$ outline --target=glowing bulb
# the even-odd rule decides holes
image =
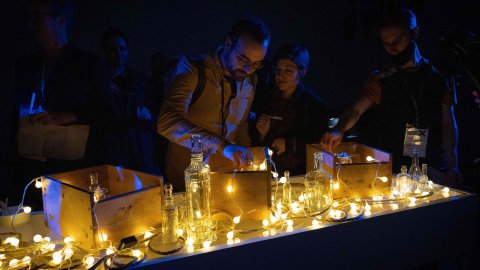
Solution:
[[[425,196],[429,195],[429,192],[425,191],[426,192],[422,192],[422,194],[420,195]]]
[[[334,207],[338,207],[340,204],[337,202],[333,202],[332,206]]]
[[[99,239],[102,243],[103,242],[107,241],[108,237],[106,233],[100,233],[99,235]]]
[[[32,209],[30,208],[32,207],[26,206],[23,207],[23,212],[29,214],[27,213],[31,213]]]
[[[46,247],[47,250],[53,251],[55,248],[55,244],[48,244]]]
[[[262,231],[264,232],[262,233],[264,237],[268,237],[269,235],[269,234],[268,230],[264,230],[266,231]]]
[[[72,249],[68,247],[64,249],[65,259],[66,259],[70,258],[73,254],[74,253]]]
[[[291,227],[292,225],[293,227],[293,222],[294,224],[293,220],[289,220],[291,219],[287,220],[286,219],[287,226]]]
[[[276,172],[272,172],[272,175],[275,179],[278,178],[278,173]]]
[[[286,183],[286,177],[282,176],[279,181],[279,182],[283,184]]]
[[[18,247],[19,243],[20,242],[18,238],[14,237],[10,237],[5,240],[6,245],[8,243],[13,246],[16,247]]]
[[[153,232],[147,231],[144,233],[144,239],[146,239],[151,238],[153,234],[151,233]]]
[[[371,206],[367,203],[366,202],[365,209],[366,211],[370,211],[371,210]]]
[[[277,210],[278,209],[282,209],[282,205],[281,202],[278,202],[276,205]]]
[[[303,194],[301,194],[298,199],[299,199],[300,202],[303,202],[305,198]]]
[[[366,216],[370,216],[371,215],[371,211],[365,211],[364,215]]]
[[[52,241],[51,240],[50,237],[46,236],[48,237],[44,237],[43,240],[43,241],[48,242]]]
[[[376,160],[372,157],[370,156],[367,156],[366,159],[367,162],[371,162]]]
[[[281,214],[281,219],[284,219],[284,221],[287,217],[287,213],[283,213],[285,214]]]
[[[64,240],[65,243],[69,243],[73,242],[73,238],[71,237],[65,237]]]
[[[266,164],[265,163],[261,163],[259,167],[261,171],[262,170],[265,170],[266,168]]]
[[[106,255],[110,255],[116,252],[114,250],[112,247],[109,247],[106,251]]]
[[[266,227],[267,226],[269,225],[269,221],[267,219],[263,219],[265,220],[262,220],[262,225]]]
[[[25,256],[22,260],[22,262],[26,264],[30,264],[31,260],[31,257],[27,256]]]
[[[40,180],[36,180],[35,183],[35,187],[37,188],[41,188],[42,186],[42,181]]]
[[[228,239],[227,242],[228,245],[230,245],[234,243],[234,240],[232,239]]]
[[[270,149],[268,149],[268,155],[271,156],[273,155],[273,151]]]
[[[4,264],[2,263],[4,262],[0,261],[0,267]]]
[[[193,246],[194,242],[194,239],[192,237],[188,237],[187,240],[187,246]]]
[[[317,227],[319,226],[319,222],[315,219],[313,220],[312,221],[312,226],[316,228]]]
[[[132,255],[138,258],[140,258],[142,254],[140,250],[136,249],[134,250],[132,250]]]
[[[52,260],[53,264],[57,265],[61,263],[62,261],[62,251],[57,251],[52,254]]]
[[[196,212],[196,216],[197,218],[201,218],[201,213],[198,209]]]
[[[299,206],[297,202],[293,202],[295,203],[290,204],[290,208],[291,208],[293,213],[298,213],[299,211],[298,206]]]
[[[204,241],[203,243],[203,247],[206,248],[210,247],[212,242],[210,241]]]
[[[95,260],[92,256],[90,256],[85,259],[85,263],[89,269],[93,264],[94,264]]]
[[[445,193],[449,193],[449,191],[450,191],[448,187],[446,187],[442,189],[442,192]]]
[[[240,243],[240,239],[239,238],[235,238],[234,241],[234,243]]]
[[[227,234],[227,239],[233,239],[234,235],[234,231],[229,231]]]
[[[6,258],[5,254],[0,254],[0,260],[5,260]]]
[[[183,229],[179,229],[181,228],[177,229],[177,234],[178,236],[182,236],[183,234]]]
[[[277,231],[274,229],[270,229],[270,235],[273,236],[277,234]]]
[[[189,245],[188,247],[187,245],[187,252],[189,253],[193,253],[195,248],[194,247],[193,245]]]
[[[271,223],[273,223],[277,222],[277,218],[276,217],[272,215],[270,218]]]
[[[286,232],[292,232],[293,231],[293,227],[291,226],[287,226],[287,228]]]
[[[415,203],[416,202],[416,198],[414,197],[409,197],[409,201],[412,203]]]
[[[10,259],[9,266],[12,267],[16,267],[18,265],[19,261],[18,259],[12,259],[11,261]]]
[[[240,221],[240,216],[237,216],[233,218],[233,223],[238,224]]]
[[[43,237],[39,234],[37,234],[33,237],[33,241],[37,243],[42,241]]]
[[[233,192],[233,186],[232,185],[228,185],[227,187],[227,191],[230,193]]]
[[[388,178],[384,176],[383,177],[379,177],[380,180],[385,183],[388,182]]]
[[[336,190],[340,189],[339,188],[339,182],[337,181],[333,184],[333,188]]]

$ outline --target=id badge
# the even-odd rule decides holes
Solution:
[[[413,157],[413,151],[416,147],[419,157],[425,158],[426,154],[426,150],[428,137],[428,129],[423,129],[414,127],[414,126],[407,123],[405,136],[404,145],[403,155]]]

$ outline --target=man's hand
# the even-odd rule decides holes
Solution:
[[[63,112],[41,112],[43,113],[36,114],[31,116],[31,121],[35,123],[38,123],[46,125],[68,125],[77,122],[77,118],[75,114],[71,113]]]
[[[269,131],[270,127],[270,118],[269,118],[264,115],[262,115],[257,121],[256,126],[258,133],[259,131],[260,136],[260,140],[263,141]]]
[[[253,158],[252,154],[249,152],[247,148],[232,144],[226,146],[223,150],[223,155],[227,158],[233,161],[234,168],[237,169],[248,169],[249,166]]]
[[[273,142],[271,146],[276,150],[276,154],[279,155],[280,155],[285,152],[286,148],[285,138],[276,138]]]
[[[322,137],[320,141],[321,147],[328,151],[328,152],[333,153],[333,149],[342,141],[344,134],[344,132],[339,130],[332,129],[332,130],[326,132]]]

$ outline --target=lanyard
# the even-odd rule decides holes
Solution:
[[[227,127],[227,119],[229,115],[230,105],[231,101],[237,96],[237,84],[235,80],[231,79],[227,79],[230,85],[231,90],[231,94],[227,102],[226,106],[224,106],[224,94],[225,90],[224,86],[225,80],[222,79],[222,85],[221,102],[222,106],[221,110],[222,118],[222,122],[221,137],[225,137],[228,130]]]

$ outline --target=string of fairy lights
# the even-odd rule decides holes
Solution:
[[[0,269],[22,269],[41,268],[60,269],[78,267],[83,267],[87,269],[95,269],[101,266],[112,269],[124,269],[139,264],[146,259],[148,250],[161,255],[166,256],[180,252],[184,249],[188,254],[199,248],[208,249],[219,238],[215,237],[211,240],[204,241],[200,247],[194,245],[185,234],[186,225],[184,220],[180,220],[177,235],[182,244],[179,248],[162,253],[157,252],[150,247],[149,241],[162,233],[157,229],[153,228],[134,237],[141,240],[129,248],[117,249],[118,243],[112,243],[102,231],[95,212],[95,207],[102,194],[95,194],[93,211],[98,229],[99,248],[90,250],[82,249],[77,241],[71,237],[67,236],[60,241],[53,241],[47,236],[36,234],[31,241],[27,242],[22,241],[22,235],[15,230],[15,216],[22,212],[30,213],[32,209],[24,204],[25,194],[29,186],[33,184],[38,188],[42,188],[42,178],[38,177],[26,184],[21,203],[11,221],[12,233],[0,233]],[[252,232],[261,231],[263,237],[273,236],[282,232],[293,232],[296,220],[301,220],[303,225],[306,219],[313,229],[319,228],[322,222],[341,222],[371,215],[372,207],[382,207],[385,203],[390,205],[392,210],[399,209],[398,202],[407,202],[409,206],[414,206],[417,200],[428,197],[436,191],[432,181],[428,181],[428,190],[420,191],[416,190],[407,196],[399,196],[383,194],[367,199],[352,198],[348,196],[333,200],[331,205],[314,215],[310,215],[306,209],[306,197],[310,195],[303,190],[299,192],[291,186],[288,171],[285,176],[279,177],[272,157],[273,153],[269,150],[267,159],[253,169],[267,170],[267,162],[271,163],[273,182],[272,205],[269,219],[262,219],[260,227],[247,231]],[[230,221],[215,222],[214,227],[216,234],[225,236],[227,240],[227,246],[241,242],[239,235],[246,232],[236,227],[242,220],[244,214],[256,211],[255,209],[242,209],[235,200],[236,178],[237,171],[234,171],[226,189],[232,203],[238,211],[238,215],[232,216],[225,212]],[[371,187],[375,189],[375,181],[388,182],[388,177],[378,175],[382,163],[369,156],[366,162],[377,162],[379,165]],[[336,177],[332,182],[333,189],[338,189],[341,181],[338,168]],[[439,190],[445,197],[449,197],[449,187]],[[352,194],[346,185],[347,194]]]

